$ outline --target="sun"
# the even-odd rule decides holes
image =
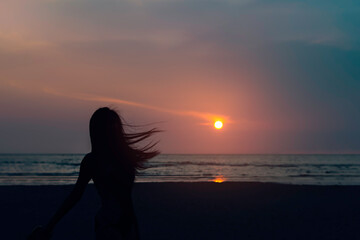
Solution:
[[[218,120],[219,121],[215,121],[214,126],[216,129],[221,129],[223,127],[223,123],[222,122]]]

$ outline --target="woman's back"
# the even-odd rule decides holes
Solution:
[[[102,200],[109,198],[116,198],[120,200],[131,196],[131,192],[135,177],[134,171],[133,173],[131,169],[126,169],[126,167],[121,164],[121,159],[115,159],[109,156],[94,155],[92,156],[93,166],[93,180],[97,190]]]
[[[137,239],[136,228],[136,220],[131,197],[135,175],[124,166],[122,165],[120,160],[110,156],[96,154],[89,154],[89,161],[91,161],[94,184],[101,199],[102,205],[95,218],[95,228],[97,239]]]

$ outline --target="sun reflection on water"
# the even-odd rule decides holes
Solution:
[[[213,182],[217,183],[221,183],[227,180],[226,179],[223,175],[218,175],[220,176],[216,176],[215,179],[211,180]]]

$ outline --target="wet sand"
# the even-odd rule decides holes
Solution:
[[[134,188],[133,197],[140,229],[141,239],[168,239],[278,239],[360,239],[360,186],[307,186],[261,183],[232,183],[226,182],[221,184],[215,183],[136,183]],[[0,186],[1,239],[24,239],[36,224],[45,224],[70,191],[73,186]],[[89,185],[79,203],[63,218],[54,231],[53,239],[94,239],[94,217],[101,204],[93,185]]]

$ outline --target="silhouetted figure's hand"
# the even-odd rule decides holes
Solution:
[[[51,232],[42,226],[36,226],[33,230],[31,234],[28,236],[27,240],[47,240],[51,239]]]

